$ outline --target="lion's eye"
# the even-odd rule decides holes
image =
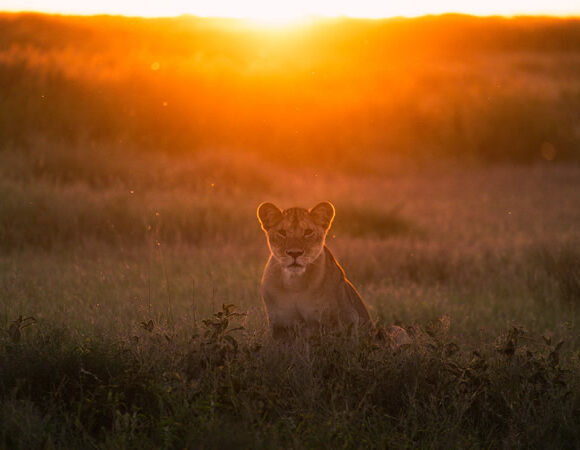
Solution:
[[[279,236],[284,237],[286,237],[286,231],[284,230],[278,230],[277,232]]]
[[[311,229],[306,229],[304,232],[304,236],[307,237],[312,236],[313,232],[313,230]]]

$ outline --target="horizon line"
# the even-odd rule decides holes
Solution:
[[[405,14],[378,16],[350,15],[346,14],[307,14],[280,20],[280,22],[296,23],[320,20],[347,19],[372,20],[407,19],[412,19],[428,17],[460,16],[478,18],[502,18],[506,19],[529,18],[579,19],[580,19],[580,12],[567,14],[563,13],[526,13],[504,14],[499,13],[481,14],[466,12],[449,11],[418,14]],[[142,19],[177,19],[187,17],[203,19],[226,20],[253,22],[276,22],[277,20],[262,19],[249,16],[202,15],[188,12],[178,14],[156,15],[136,15],[116,12],[91,12],[87,13],[21,9],[23,10],[8,10],[0,9],[0,14],[33,14],[50,16],[73,17],[116,17]]]

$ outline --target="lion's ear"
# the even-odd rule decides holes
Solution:
[[[327,231],[330,227],[332,222],[335,215],[335,209],[333,205],[329,202],[320,203],[310,210],[310,214],[313,220],[318,224],[322,226]]]
[[[282,214],[281,210],[277,208],[274,204],[265,202],[261,204],[258,208],[257,213],[258,218],[264,231],[268,231],[271,227],[277,224],[282,218]]]

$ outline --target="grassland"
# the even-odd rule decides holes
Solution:
[[[3,145],[26,147],[44,144],[45,140],[82,146],[115,142],[123,151],[134,145],[141,151],[184,153],[214,149],[250,152],[268,160],[299,166],[327,165],[368,170],[385,169],[384,159],[397,158],[524,162],[547,160],[578,161],[580,92],[580,21],[576,19],[511,19],[450,16],[385,21],[337,20],[310,23],[298,28],[277,30],[257,29],[240,22],[191,18],[146,20],[109,17],[50,17],[34,15],[0,15],[0,72],[4,106],[0,114]],[[362,147],[368,161],[358,158]]]
[[[579,41],[577,21],[446,18],[386,23],[332,23],[303,30],[307,37],[264,41],[262,33],[218,22],[28,16],[4,16],[0,50],[0,329],[0,448],[576,448],[580,439],[580,168],[578,164]],[[329,199],[338,213],[327,242],[369,305],[380,326],[403,324],[415,338],[412,346],[396,349],[377,339],[350,340],[333,334],[282,348],[269,340],[258,291],[260,277],[268,252],[254,212],[261,201],[275,201],[281,208]],[[468,50],[455,43],[466,29],[476,32]],[[327,37],[324,27],[343,27],[342,41]],[[329,76],[323,82],[311,81],[312,65]],[[396,61],[385,70],[376,50]],[[366,55],[353,43],[368,40]],[[423,44],[431,32],[440,37],[430,45]],[[453,97],[457,110],[441,109]],[[399,48],[402,35],[410,52]],[[180,105],[165,116],[158,111]]]

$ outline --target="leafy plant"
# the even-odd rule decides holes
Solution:
[[[10,323],[9,327],[6,331],[10,340],[14,344],[19,343],[22,336],[22,330],[32,325],[36,324],[37,320],[33,316],[25,317],[19,314],[19,317]]]
[[[202,335],[202,341],[201,345],[209,359],[220,364],[224,362],[228,356],[236,355],[238,351],[239,345],[234,333],[238,331],[244,330],[244,327],[235,323],[241,319],[246,317],[248,313],[237,313],[235,304],[222,304],[222,310],[217,312],[210,318],[202,320],[202,324],[205,329]]]

